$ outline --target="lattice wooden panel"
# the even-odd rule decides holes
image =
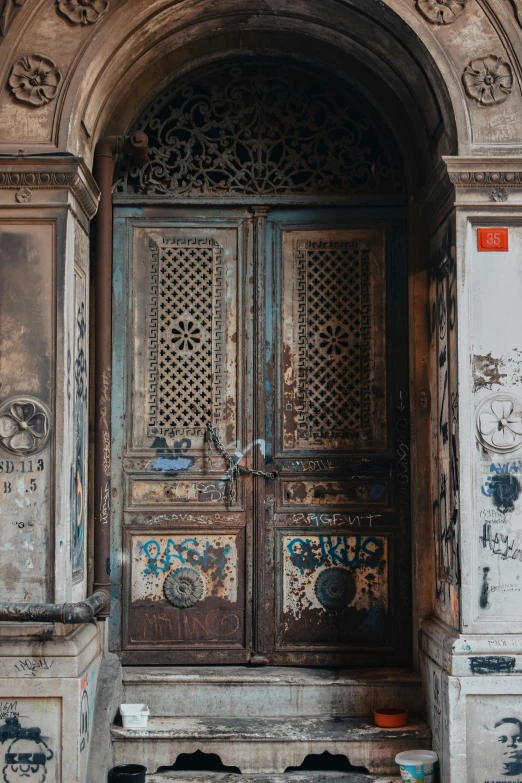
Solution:
[[[213,239],[191,238],[164,239],[160,244],[151,243],[152,259],[150,271],[149,351],[149,434],[181,434],[186,430],[203,426],[201,411],[213,414],[214,421],[220,417],[219,380],[221,372],[222,351],[221,347],[222,255],[220,246]]]
[[[386,441],[384,308],[385,298],[384,260],[381,238],[373,248],[368,232],[310,230],[288,232],[283,239],[283,415],[283,443],[291,449],[373,447]]]
[[[299,324],[300,342],[299,371],[299,394],[306,408],[299,418],[299,438],[320,438],[330,439],[366,436],[370,435],[369,362],[370,340],[370,306],[368,282],[368,250],[356,242],[332,242],[305,242],[298,249],[299,272],[305,283],[299,290]]]

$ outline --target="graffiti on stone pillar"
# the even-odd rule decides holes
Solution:
[[[434,484],[438,489],[433,501],[433,510],[435,541],[436,598],[440,613],[444,620],[452,625],[458,625],[460,592],[459,508],[458,419],[456,316],[456,270],[451,221],[448,221],[436,237],[436,247],[432,269],[431,294],[431,338],[435,369],[434,378],[438,391],[438,398],[434,422],[436,429],[436,452]]]
[[[73,397],[74,445],[72,479],[72,562],[74,582],[82,582],[84,575],[86,508],[87,496],[86,492],[88,435],[87,431],[88,421],[87,399],[88,401],[87,342],[86,293],[85,278],[76,271],[75,278],[75,313],[74,336],[74,386]]]
[[[471,783],[497,783],[497,781],[518,783],[522,776],[522,715],[519,709],[519,696],[515,695],[500,694],[496,695],[467,696],[467,721],[468,725],[467,738],[468,773],[466,779]]]
[[[93,730],[93,720],[97,683],[100,665],[100,660],[96,659],[79,681],[79,723],[77,735],[78,739],[78,745],[80,776],[80,780],[84,780],[87,772],[87,766]]]
[[[3,783],[18,783],[23,780],[29,783],[54,783],[57,769],[56,756],[60,741],[61,699],[53,698],[22,698],[1,705],[3,721],[0,725],[0,768]]]

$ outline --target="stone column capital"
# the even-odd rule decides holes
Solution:
[[[12,206],[16,204],[36,206],[63,203],[63,193],[70,194],[78,204],[82,219],[90,221],[96,213],[99,199],[99,190],[93,176],[82,158],[66,155],[38,155],[24,156],[0,155],[0,205],[5,206]]]
[[[508,202],[518,204],[522,202],[522,156],[505,157],[490,156],[486,157],[448,156],[443,158],[450,181],[456,190],[456,204],[471,200],[475,203],[504,204]]]

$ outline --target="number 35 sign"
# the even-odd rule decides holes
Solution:
[[[496,252],[508,250],[508,228],[492,227],[494,228],[478,228],[478,235],[477,239],[479,251],[491,251]]]

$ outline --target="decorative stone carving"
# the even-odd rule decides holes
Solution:
[[[490,451],[498,453],[506,453],[514,451],[522,447],[522,402],[513,395],[506,393],[499,393],[488,397],[478,406],[476,417],[476,422],[478,437],[481,443]]]
[[[0,407],[0,446],[10,453],[20,455],[30,455],[40,452],[46,445],[50,432],[50,416],[46,407],[37,399],[30,397],[18,397],[6,401]]]
[[[62,77],[60,71],[52,60],[42,55],[28,55],[17,60],[13,66],[9,79],[9,85],[16,99],[29,103],[34,106],[42,106],[54,99]]]
[[[5,171],[0,173],[0,188],[17,188],[19,193],[21,189],[50,189],[65,188],[70,190],[81,206],[89,220],[96,214],[98,199],[98,194],[94,192],[77,172]]]
[[[204,582],[202,576],[197,570],[187,567],[181,567],[169,573],[165,579],[163,587],[165,597],[169,603],[178,608],[187,608],[196,604],[202,598],[204,591]]]
[[[24,5],[25,0],[0,0],[0,37],[4,37],[18,9]]]
[[[108,9],[108,0],[57,0],[57,8],[68,20],[75,24],[79,24],[83,25],[96,23],[100,17],[104,15]]]
[[[332,567],[324,570],[320,573],[315,583],[315,592],[317,597],[321,604],[327,608],[343,608],[352,602],[356,593],[356,589],[354,579],[350,571],[345,568],[337,567]]]
[[[32,193],[30,189],[26,187],[23,187],[18,190],[15,196],[17,203],[29,203],[32,198]]]
[[[510,64],[500,56],[490,54],[471,60],[464,70],[462,78],[467,95],[482,105],[487,106],[504,102],[512,92],[513,86],[513,72]]]
[[[426,19],[432,23],[441,25],[450,24],[456,20],[462,13],[465,10],[468,0],[417,0],[417,8]]]
[[[472,171],[453,171],[448,174],[453,185],[461,187],[472,187],[498,185],[515,187],[522,185],[522,171],[508,171],[494,172]]]
[[[125,161],[118,174],[117,192],[133,197],[137,193],[148,196],[249,195],[256,196],[325,193],[383,193],[404,192],[405,188],[399,160],[392,140],[361,101],[341,84],[291,64],[254,60],[213,66],[186,77],[164,92],[146,109],[133,130],[143,130],[151,139],[150,162],[140,168]]]
[[[508,198],[508,193],[505,187],[496,187],[491,190],[490,195],[492,201],[500,203],[506,202]]]

